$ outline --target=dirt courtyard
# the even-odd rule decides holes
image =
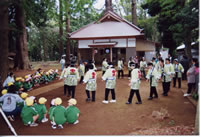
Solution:
[[[168,97],[161,96],[162,90],[161,83],[159,83],[157,89],[159,97],[158,99],[148,100],[149,92],[149,84],[144,80],[141,81],[140,88],[140,92],[142,100],[142,104],[140,105],[135,104],[136,100],[136,96],[134,95],[132,104],[129,105],[125,104],[129,96],[130,88],[128,85],[129,81],[126,76],[124,79],[117,79],[116,92],[116,103],[103,104],[101,100],[104,100],[105,88],[105,83],[101,79],[101,74],[100,70],[98,73],[96,97],[96,102],[86,102],[85,85],[79,83],[76,88],[76,92],[75,97],[78,102],[77,106],[81,112],[79,119],[79,123],[77,125],[73,125],[65,124],[63,129],[52,129],[49,121],[45,123],[39,123],[39,127],[28,127],[24,126],[19,116],[15,121],[11,123],[14,127],[18,135],[130,135],[130,134],[134,135],[143,134],[139,131],[143,131],[152,128],[162,129],[167,127],[182,126],[189,126],[192,128],[194,127],[196,110],[195,106],[190,103],[188,99],[183,97],[183,92],[178,88],[173,88],[171,85],[171,90]],[[66,108],[68,97],[64,96],[63,89],[63,81],[56,81],[56,82],[42,87],[32,91],[31,94],[39,90],[43,91],[48,90],[48,92],[40,94],[36,97],[44,97],[48,99],[46,105],[49,109],[51,99],[57,97],[61,97],[63,100],[63,104]],[[0,120],[0,135],[12,135],[1,115]],[[154,115],[154,112],[160,112],[164,110],[163,118],[158,118]],[[187,86],[186,81],[182,81],[182,90],[186,92]],[[111,93],[108,98],[111,99]],[[191,133],[187,133],[192,134],[192,130]],[[186,135],[186,133],[182,133]]]

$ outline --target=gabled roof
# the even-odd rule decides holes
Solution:
[[[83,27],[76,31],[71,33],[70,36],[71,39],[88,39],[105,38],[109,38],[132,37],[143,36],[142,29],[124,19],[117,14],[111,11],[107,11],[99,20]]]

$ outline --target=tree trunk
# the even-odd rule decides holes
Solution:
[[[132,23],[135,25],[137,25],[137,16],[136,9],[137,7],[136,0],[132,0]]]
[[[105,4],[106,10],[105,9],[106,13],[108,11],[113,11],[112,4],[112,0],[105,0]]]
[[[59,53],[61,57],[63,53],[63,43],[62,39],[63,33],[63,4],[62,6],[63,2],[62,0],[59,0],[59,10],[60,8],[59,15],[59,47],[58,45],[59,49]]]
[[[8,73],[9,66],[8,59],[8,34],[9,30],[8,21],[8,4],[3,4],[1,3],[6,3],[9,1],[7,0],[1,0],[0,9],[0,43],[1,41],[0,47],[1,51],[0,49],[0,67],[1,65],[0,70],[0,89],[3,87],[1,87],[3,82],[6,78]]]
[[[41,42],[42,40],[43,54],[43,61],[47,61],[47,50],[45,40],[45,35],[44,37],[45,32],[44,28],[40,28],[41,32],[40,30],[41,40],[42,38]]]
[[[66,36],[67,40],[66,45],[66,62],[69,62],[70,60],[70,43],[69,34],[67,33],[70,33],[70,19],[69,8],[69,4],[68,0],[67,1],[66,16]]]
[[[185,51],[186,55],[189,59],[191,62],[192,58],[191,47],[191,36],[188,32],[188,36],[189,37],[185,38],[184,42],[185,46]]]
[[[21,0],[15,0],[17,1],[15,6],[16,10],[16,24],[18,31],[18,33],[16,39],[17,58],[18,60],[18,68],[21,69],[31,69],[30,64],[28,56],[27,38],[27,35],[25,21],[24,9],[23,9]]]

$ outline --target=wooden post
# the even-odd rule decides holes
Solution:
[[[94,52],[94,48],[92,48],[92,59],[94,62],[94,57],[95,53]]]
[[[112,47],[110,47],[110,62],[112,62]]]

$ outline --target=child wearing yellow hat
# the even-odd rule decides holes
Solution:
[[[47,110],[45,104],[47,100],[46,98],[42,97],[41,98],[40,97],[38,101],[39,103],[40,104],[35,104],[34,106],[39,115],[39,118],[37,120],[42,122],[43,123],[48,121],[47,117],[46,119],[47,114]]]
[[[75,99],[71,98],[73,99],[68,100],[68,107],[66,109],[66,114],[65,114],[67,118],[67,123],[72,124],[78,124],[79,122],[78,118],[80,113],[80,110],[75,106],[77,103],[76,99]]]
[[[37,112],[33,106],[34,100],[32,98],[28,97],[27,99],[26,97],[25,103],[26,101],[26,106],[24,106],[21,112],[21,117],[24,124],[24,125],[31,126],[31,127],[38,126],[38,125],[39,124],[35,123],[39,116]]]
[[[61,128],[63,128],[63,125],[66,121],[66,117],[65,113],[66,111],[65,107],[61,105],[62,103],[62,99],[58,97],[59,98],[56,98],[54,102],[55,104],[55,106],[52,110],[50,116],[50,120],[51,118],[53,122],[52,123],[52,128],[55,129],[57,128],[57,126],[58,124],[58,128],[63,129]]]
[[[14,84],[16,86],[16,90],[19,91],[23,91],[23,86],[22,77],[17,77]]]
[[[22,92],[20,96],[24,101],[28,96],[28,94],[24,92],[23,93]],[[20,102],[16,104],[18,105],[16,106],[18,106],[22,109],[26,104],[25,102]]]

